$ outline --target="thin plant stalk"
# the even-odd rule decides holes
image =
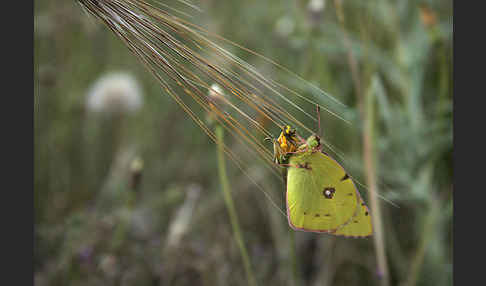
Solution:
[[[289,228],[289,240],[290,260],[290,269],[292,273],[292,284],[290,284],[295,286],[300,285],[300,278],[297,257],[297,253],[295,235],[295,231]]]
[[[385,286],[389,286],[388,267],[386,257],[384,237],[381,214],[377,192],[377,179],[374,160],[375,154],[373,146],[374,120],[373,114],[374,104],[374,96],[369,92],[363,95],[361,84],[359,67],[352,51],[350,40],[345,28],[344,13],[342,7],[342,0],[334,0],[338,20],[344,31],[343,40],[348,52],[348,64],[350,68],[357,99],[358,107],[363,121],[365,125],[362,137],[363,147],[363,159],[365,166],[365,173],[369,196],[374,234],[373,235],[378,268],[378,275],[380,279],[380,285]]]
[[[412,260],[409,274],[407,283],[403,284],[407,286],[412,286],[417,284],[418,279],[420,275],[421,268],[424,260],[426,249],[431,240],[434,231],[434,227],[437,223],[437,221],[440,211],[439,203],[437,199],[432,199],[430,209],[424,221],[422,235],[419,246]]]
[[[237,214],[231,194],[229,183],[226,171],[225,156],[225,151],[223,147],[224,139],[224,130],[219,124],[215,128],[215,134],[218,142],[217,147],[218,168],[219,178],[224,199],[228,212],[234,235],[240,251],[249,285],[255,286],[257,285],[255,277],[251,267],[249,256],[244,242],[239,223]]]
[[[374,232],[374,236],[373,234],[378,267],[378,275],[380,279],[380,285],[385,286],[389,285],[388,268],[386,259],[385,244],[379,200],[377,193],[377,188],[375,162],[374,137],[374,118],[373,114],[374,108],[374,96],[369,92],[365,95],[366,103],[366,110],[363,114],[363,118],[365,126],[363,134],[363,157],[366,173],[366,181],[368,185],[369,198],[370,202],[372,221]]]
[[[363,99],[361,84],[360,75],[358,64],[354,55],[352,51],[352,44],[348,35],[346,32],[345,25],[344,15],[342,7],[342,0],[333,0],[336,8],[336,12],[339,23],[343,29],[343,43],[345,47],[348,51],[347,52],[347,59],[348,63],[351,73],[351,77],[354,85],[357,98],[358,105],[358,109],[362,111],[363,109],[362,105]]]

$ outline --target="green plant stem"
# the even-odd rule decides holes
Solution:
[[[224,199],[228,212],[234,235],[240,251],[244,266],[248,282],[248,284],[253,286],[257,285],[256,280],[251,267],[248,253],[244,243],[243,237],[240,228],[237,214],[235,209],[234,202],[232,198],[227,175],[226,170],[225,162],[224,145],[224,131],[222,127],[218,125],[215,129],[215,133],[217,138],[217,146],[218,168],[219,178],[223,194]]]
[[[405,285],[410,286],[416,285],[419,277],[421,268],[424,260],[426,249],[431,240],[434,231],[434,227],[437,223],[437,218],[440,212],[438,200],[432,198],[430,209],[427,215],[423,225],[422,237],[421,238],[420,243],[412,260],[408,277],[409,279]]]
[[[363,110],[362,104],[363,100],[360,75],[359,70],[358,63],[355,58],[352,49],[352,44],[348,34],[347,33],[345,28],[344,13],[342,7],[342,0],[335,0],[334,3],[336,8],[336,12],[338,20],[343,30],[343,43],[347,51],[347,59],[349,67],[351,72],[351,76],[357,97],[358,107],[359,110]]]
[[[135,193],[130,189],[123,189],[124,194],[125,206],[127,210],[127,217],[123,216],[119,218],[119,222],[116,226],[113,237],[113,240],[111,245],[111,249],[115,252],[119,250],[126,238],[128,234],[132,216],[134,208],[134,201]]]
[[[386,257],[384,236],[382,223],[382,219],[377,191],[375,164],[375,154],[373,146],[374,130],[374,97],[372,93],[374,90],[372,87],[371,92],[366,93],[366,110],[363,110],[363,119],[365,126],[363,136],[363,159],[365,164],[366,176],[366,180],[368,187],[369,196],[371,211],[372,221],[374,232],[374,241],[376,254],[377,258],[378,270],[380,278],[380,284],[383,286],[389,285],[388,268]]]
[[[290,267],[292,274],[292,278],[293,280],[291,285],[295,286],[300,285],[299,275],[297,258],[296,247],[295,234],[294,230],[293,230],[289,228],[289,239],[290,263]]]
[[[373,146],[374,119],[373,115],[374,109],[374,96],[369,92],[365,94],[362,91],[360,73],[358,63],[353,54],[348,34],[344,32],[343,37],[344,44],[348,52],[348,65],[349,65],[357,99],[358,108],[361,114],[362,119],[365,125],[362,138],[363,144],[363,160],[365,165],[366,175],[366,182],[368,186],[370,205],[372,212],[372,222],[374,231],[373,235],[378,266],[378,271],[380,279],[380,285],[385,286],[389,286],[388,267],[386,259],[384,236],[380,208],[377,193],[376,173],[374,160],[375,156]],[[340,24],[345,32],[345,24],[344,13],[342,7],[342,0],[335,0],[336,13]]]

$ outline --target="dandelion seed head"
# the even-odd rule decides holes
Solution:
[[[213,83],[208,89],[208,91],[207,96],[210,102],[209,101],[209,106],[213,109],[219,109],[223,112],[225,108],[221,106],[225,106],[225,101],[224,97],[226,96],[224,90],[219,84],[215,83]],[[208,124],[212,124],[216,122],[216,118],[217,116],[211,112],[210,112],[206,114],[206,121]],[[219,106],[219,108],[217,107],[215,106]]]
[[[208,91],[208,96],[213,99],[216,99],[222,97],[220,96],[224,96],[224,91],[221,87],[221,86],[216,83],[213,83]]]
[[[143,103],[143,100],[140,87],[138,83],[134,77],[127,73],[121,72],[113,72],[102,76],[93,84],[88,93],[87,100],[87,108],[92,111],[97,112],[120,113],[131,113],[140,109]]]
[[[324,10],[325,6],[325,0],[310,0],[307,7],[310,12],[319,13],[320,13]]]
[[[310,19],[311,24],[316,25],[321,21],[321,18],[325,8],[326,3],[325,0],[310,0],[308,3],[307,8],[309,13]]]

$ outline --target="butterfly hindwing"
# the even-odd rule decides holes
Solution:
[[[335,233],[336,235],[340,235],[356,237],[364,237],[372,235],[372,229],[371,216],[367,207],[360,196],[360,204],[358,212],[352,219],[349,223],[338,229]]]

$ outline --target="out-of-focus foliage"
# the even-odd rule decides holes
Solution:
[[[35,77],[34,114],[35,283],[42,285],[246,285],[245,271],[232,230],[219,185],[215,145],[164,92],[153,78],[123,44],[105,26],[85,13],[75,1],[46,0],[36,2],[34,60]],[[193,11],[193,22],[276,61],[346,103],[356,128],[360,129],[357,92],[347,55],[352,52],[358,68],[361,92],[374,99],[375,152],[380,193],[398,204],[400,209],[382,202],[382,215],[391,285],[452,285],[452,1],[387,1],[383,0],[303,1],[206,1],[196,2],[205,12]],[[291,236],[287,221],[239,170],[227,164],[236,209],[254,273],[259,285],[377,285],[377,268],[373,239],[358,240],[298,232]],[[324,137],[343,150],[346,158],[355,163],[349,166],[351,174],[363,181],[362,143],[360,138],[323,114]],[[104,96],[93,109],[89,99],[100,77],[122,71],[136,85],[117,92],[122,83],[99,91]],[[279,179],[269,176],[259,178],[259,183],[283,197],[284,188]],[[231,51],[255,66],[263,73],[274,71],[254,56],[236,49]],[[291,86],[295,84],[296,77],[280,77],[279,73],[271,75]],[[345,23],[338,21],[336,3],[340,3]],[[178,1],[160,1],[175,7],[185,6]],[[250,166],[249,173],[259,174],[261,166]],[[294,257],[290,243],[296,244]]]

